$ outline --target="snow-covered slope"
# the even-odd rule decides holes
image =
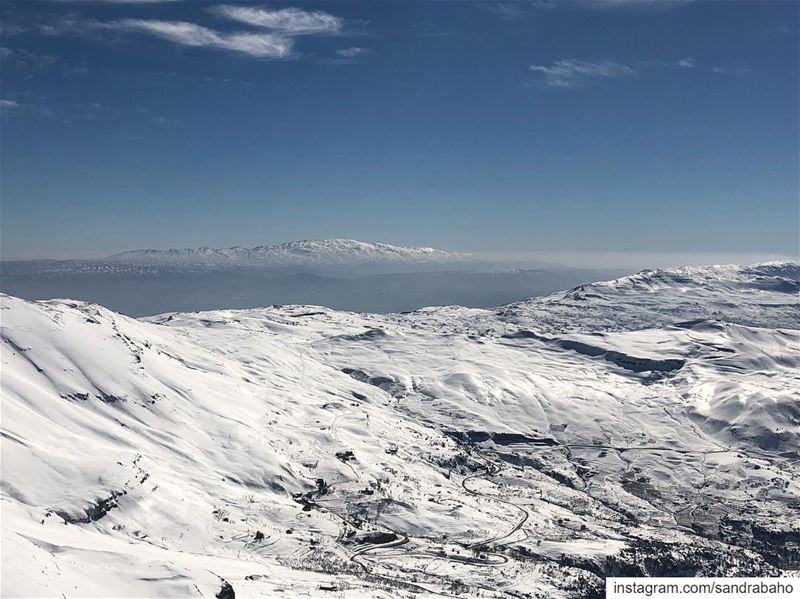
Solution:
[[[714,319],[751,326],[773,328],[800,328],[800,305],[797,298],[800,293],[800,265],[789,262],[774,262],[741,267],[732,265],[649,270],[615,280],[582,285],[568,291],[509,305],[502,310],[502,318],[521,324],[530,324],[540,329],[593,331],[628,330],[657,327],[695,319]]]
[[[218,249],[204,247],[195,249],[141,250],[122,252],[109,257],[103,261],[112,262],[222,264],[255,265],[280,267],[295,266],[382,264],[400,265],[407,264],[447,263],[463,261],[469,258],[466,254],[450,253],[428,247],[414,247],[364,242],[348,239],[325,239],[296,241],[273,245],[258,246],[251,248],[234,247]]]
[[[797,330],[797,265],[762,265],[645,273],[495,310],[429,308],[408,314],[364,315],[305,306],[173,314],[135,321],[94,305],[68,301],[29,302],[2,295],[2,592],[4,596],[204,596],[323,595],[341,589],[349,597],[427,596],[558,597],[601,596],[601,578],[610,574],[771,574],[800,567],[800,455],[800,334]]]

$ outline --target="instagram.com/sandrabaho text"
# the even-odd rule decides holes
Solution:
[[[677,577],[645,578],[619,578],[606,578],[606,599],[640,599],[644,598],[661,599],[767,599],[800,599],[800,578],[709,578]]]

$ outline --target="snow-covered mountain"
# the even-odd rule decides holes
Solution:
[[[405,247],[340,239],[303,241],[251,248],[164,250],[146,250],[126,252],[103,259],[12,261],[1,262],[0,292],[27,299],[73,298],[100,304],[125,314],[138,317],[172,311],[193,311],[223,308],[249,308],[275,304],[314,303],[345,310],[380,312],[408,311],[427,305],[459,304],[473,306],[494,306],[527,297],[538,296],[581,283],[617,276],[625,271],[614,270],[597,271],[531,263],[525,268],[513,268],[466,254],[421,247]]]
[[[626,330],[660,327],[685,320],[700,319],[714,319],[751,326],[774,328],[800,328],[800,312],[798,304],[800,289],[800,265],[790,262],[770,262],[748,266],[724,265],[648,270],[614,280],[581,285],[568,291],[512,304],[502,311],[504,318],[522,323],[534,322],[538,328],[569,329],[591,331]]]
[[[797,309],[798,265],[775,264],[648,272],[491,310],[457,307],[427,308],[407,314],[359,314],[306,306],[169,314],[135,321],[95,305],[65,300],[33,303],[2,295],[2,595],[16,596],[318,596],[341,590],[348,597],[454,596],[509,597],[601,597],[603,576],[647,574],[769,575],[800,567],[800,455],[800,322]]]
[[[470,258],[467,254],[451,253],[427,247],[396,246],[382,243],[371,243],[347,239],[325,239],[296,241],[273,245],[266,245],[249,248],[235,247],[217,249],[205,247],[195,249],[141,250],[122,252],[106,258],[104,262],[149,263],[165,263],[256,265],[278,267],[334,265],[387,264],[393,265],[442,264],[464,261]]]

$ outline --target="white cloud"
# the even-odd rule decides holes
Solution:
[[[292,40],[286,37],[265,33],[223,33],[190,22],[135,19],[123,19],[103,26],[113,29],[150,34],[179,44],[196,47],[214,47],[242,53],[257,57],[282,58],[289,56],[292,49]]]
[[[64,16],[56,20],[41,22],[35,26],[39,33],[56,36],[92,37],[101,31],[113,31],[146,34],[186,46],[214,48],[236,52],[256,57],[285,58],[292,56],[296,36],[315,34],[331,34],[340,32],[344,24],[344,20],[323,11],[308,11],[297,8],[272,9],[222,4],[208,9],[214,13],[248,26],[242,31],[218,30],[194,22],[139,18],[125,18],[110,22]],[[83,1],[108,4],[173,2],[179,0],[55,0],[64,3]]]
[[[592,80],[616,78],[635,75],[636,71],[630,66],[607,60],[594,62],[568,59],[554,62],[550,65],[530,65],[530,71],[540,76],[540,83],[550,87],[578,87]]]
[[[19,107],[19,103],[13,100],[2,99],[0,102],[0,109],[7,110],[15,109]]]
[[[288,8],[276,10],[230,5],[220,5],[209,9],[213,12],[235,21],[261,29],[256,30],[232,32],[216,30],[193,22],[127,18],[110,22],[86,21],[63,19],[54,24],[46,24],[39,27],[40,32],[52,35],[72,35],[83,36],[99,30],[109,30],[148,34],[179,44],[188,46],[217,48],[241,53],[256,57],[285,58],[291,56],[294,44],[293,37],[298,35],[332,33],[340,31],[343,25],[342,19],[321,11],[307,11],[296,8]],[[160,0],[90,0],[97,2],[156,2]]]
[[[336,53],[339,57],[350,59],[356,58],[365,54],[367,54],[371,51],[369,49],[358,47],[351,47],[337,50]]]
[[[695,68],[696,64],[695,60],[690,57],[686,57],[678,61],[677,66],[683,68]]]
[[[294,35],[332,33],[340,31],[344,25],[342,19],[321,11],[307,11],[296,8],[272,9],[227,5],[222,5],[212,8],[213,12],[235,21],[258,27],[266,28],[285,35]]]

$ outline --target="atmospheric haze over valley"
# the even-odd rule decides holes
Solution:
[[[128,251],[93,260],[71,260],[5,261],[0,291],[26,299],[69,298],[94,302],[132,316],[156,315],[163,312],[256,307],[273,304],[318,304],[337,309],[366,312],[402,312],[428,306],[455,304],[474,307],[490,307],[536,295],[542,295],[579,284],[628,272],[621,268],[578,268],[529,260],[486,258],[463,252],[447,252],[427,247],[409,247],[342,239],[329,239],[244,248],[161,250]]]

